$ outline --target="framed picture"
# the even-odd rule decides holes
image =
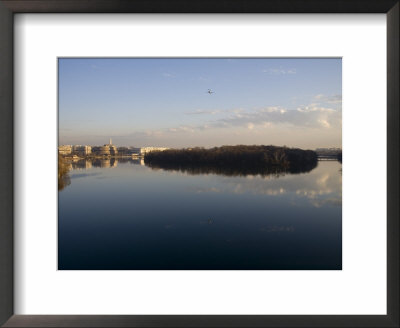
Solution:
[[[1,33],[1,93],[2,111],[1,220],[0,323],[6,327],[192,326],[301,327],[355,326],[399,327],[398,249],[399,59],[399,1],[304,2],[289,0],[282,2],[248,2],[214,3],[89,1],[85,3],[62,1],[0,1]]]

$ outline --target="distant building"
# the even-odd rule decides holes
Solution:
[[[110,155],[110,151],[108,146],[94,146],[96,147],[92,147],[92,154],[97,155]]]
[[[117,155],[118,153],[117,147],[112,144],[112,140],[110,137],[109,144],[104,146],[108,146],[110,151],[110,155]]]
[[[135,147],[130,147],[130,151],[132,156],[139,156],[141,153],[141,148]]]
[[[118,147],[117,150],[119,155],[129,155],[129,149],[126,147]]]
[[[58,147],[58,150],[59,154],[64,155],[70,155],[72,152],[72,146],[70,145],[62,145]]]
[[[119,155],[126,155],[130,156],[134,155],[140,155],[140,148],[132,147],[118,147],[118,149],[117,150]]]
[[[94,147],[92,149],[92,153],[96,155],[104,156],[108,156],[110,155],[114,156],[118,154],[118,152],[117,147],[112,144],[112,140],[110,137],[110,143],[108,144],[102,145],[104,146]]]
[[[117,155],[118,153],[117,147],[113,145],[109,145],[110,153],[110,155]]]
[[[76,145],[72,147],[72,153],[79,156],[85,156],[90,155],[92,151],[92,147],[90,146],[84,145]]]

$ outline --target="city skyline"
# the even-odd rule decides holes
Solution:
[[[60,58],[59,63],[59,144],[102,145],[112,138],[114,144],[121,146],[153,146],[177,148],[190,147],[208,147],[242,144],[266,144],[313,149],[320,148],[341,147],[342,141],[342,82],[341,58],[317,59],[163,59],[92,59]],[[210,88],[215,93],[207,93]]]

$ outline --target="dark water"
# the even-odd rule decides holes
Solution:
[[[334,161],[321,161],[310,173],[262,176],[229,176],[213,174],[191,174],[173,171],[154,170],[135,161],[99,160],[95,162],[83,161],[73,164],[70,173],[70,185],[59,192],[58,253],[58,265],[61,270],[103,269],[107,270],[164,269],[300,270],[304,269],[331,270],[340,270],[342,266],[342,222],[341,163]]]

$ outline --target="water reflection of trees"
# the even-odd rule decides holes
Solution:
[[[58,166],[58,190],[63,190],[67,186],[71,184],[71,179],[69,175],[69,170],[86,170],[94,168],[113,168],[117,167],[118,163],[129,163],[137,165],[144,165],[143,161],[142,159],[122,158],[81,158],[77,159],[67,158],[59,155]]]
[[[71,167],[69,163],[60,155],[58,157],[58,190],[62,190],[71,183],[70,180],[68,173]]]
[[[240,166],[222,166],[200,165],[194,165],[196,164],[188,165],[173,165],[146,163],[146,166],[148,166],[154,170],[160,170],[182,172],[190,175],[209,174],[214,174],[228,176],[240,176],[259,175],[263,177],[271,176],[275,177],[279,177],[288,174],[293,174],[306,173],[311,171],[317,166],[317,162],[310,165],[306,165],[300,168],[298,167],[295,169],[275,167],[262,167]]]

